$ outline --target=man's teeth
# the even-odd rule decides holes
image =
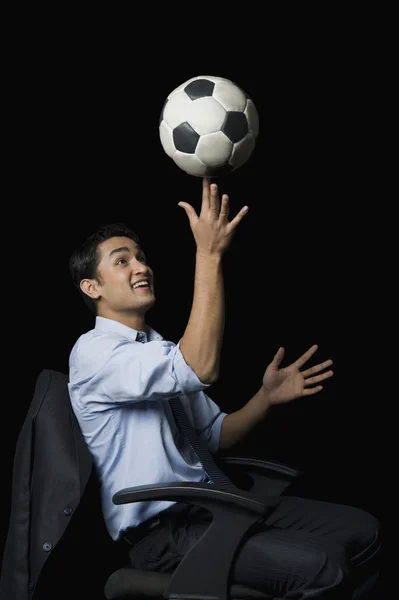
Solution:
[[[133,290],[134,289],[138,287],[145,286],[149,286],[149,283],[147,282],[140,282],[136,284],[133,286]]]

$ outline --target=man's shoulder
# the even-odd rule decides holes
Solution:
[[[92,329],[80,335],[71,350],[69,360],[70,366],[80,371],[84,371],[88,368],[92,369],[95,366],[105,362],[119,344],[134,343],[117,332]]]
[[[112,331],[105,331],[94,328],[79,336],[74,345],[72,351],[75,347],[85,351],[86,347],[91,353],[95,348],[108,347],[112,347],[116,343],[132,341],[122,335],[118,332]]]

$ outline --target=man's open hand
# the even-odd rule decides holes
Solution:
[[[333,375],[332,369],[322,373],[328,367],[332,365],[333,361],[329,360],[302,371],[300,370],[313,355],[317,351],[318,346],[314,345],[297,360],[289,366],[280,369],[279,366],[284,356],[284,348],[279,348],[273,360],[268,366],[263,377],[262,386],[267,398],[271,405],[275,405],[285,403],[297,398],[314,394],[322,390],[323,386],[320,383]]]

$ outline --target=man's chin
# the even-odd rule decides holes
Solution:
[[[139,305],[136,304],[130,308],[132,308],[132,310],[137,310],[141,312],[144,312],[152,308],[156,302],[156,300],[155,295],[152,294],[150,299],[147,299],[144,303],[144,301]]]

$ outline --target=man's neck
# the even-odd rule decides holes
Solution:
[[[149,330],[149,326],[145,324],[145,319],[141,318],[136,315],[133,315],[117,313],[104,314],[98,313],[98,316],[110,319],[118,322],[130,328],[147,333],[148,334]]]

